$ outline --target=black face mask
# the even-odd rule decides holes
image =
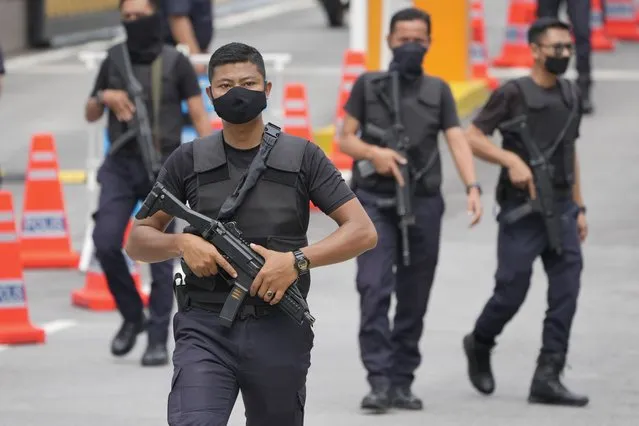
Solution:
[[[127,46],[132,63],[143,64],[148,64],[154,61],[156,57],[160,54],[163,45],[163,41],[162,37],[163,33],[162,20],[160,14],[156,13],[152,15],[143,17],[133,21],[122,22],[127,34]]]
[[[546,57],[544,64],[545,69],[550,73],[559,76],[565,73],[569,65],[570,57]]]
[[[249,122],[257,117],[267,106],[266,92],[247,89],[243,87],[234,87],[225,94],[217,98],[213,98],[212,101],[215,111],[219,117],[223,120],[233,124],[243,124]]]
[[[402,77],[411,80],[422,76],[423,72],[422,65],[424,57],[428,49],[419,43],[411,42],[402,45],[393,49],[393,60],[390,66],[390,70],[399,72]]]

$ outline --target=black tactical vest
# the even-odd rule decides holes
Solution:
[[[162,98],[160,104],[160,122],[159,131],[162,150],[162,154],[168,155],[181,144],[181,134],[183,123],[179,85],[174,69],[180,54],[174,47],[164,46],[162,52]],[[139,65],[133,64],[133,71],[135,76],[144,89],[146,106],[151,123],[155,123],[152,94],[151,64],[145,65]],[[109,61],[107,77],[109,89],[120,90],[126,90],[125,81],[116,68],[113,61]],[[118,121],[114,114],[110,111],[108,123],[108,133],[110,141],[114,141],[128,129],[127,123]],[[127,145],[128,150],[137,151],[137,146],[132,139]]]
[[[430,76],[423,76],[414,89],[403,87],[400,100],[402,109],[401,116],[405,131],[411,143],[408,156],[410,161],[417,164],[419,169],[429,164],[428,172],[424,174],[420,181],[415,183],[415,193],[419,195],[433,194],[439,192],[442,180],[441,165],[438,146],[438,135],[441,127],[440,112],[443,83],[440,79]],[[382,72],[365,73],[365,123],[362,123],[362,140],[372,145],[380,145],[380,141],[365,132],[365,125],[370,123],[382,129],[386,129],[392,126],[392,118],[385,104],[381,102],[375,90],[375,80],[388,73]],[[364,179],[360,174],[358,169],[354,164],[352,172],[352,181],[354,187],[382,194],[393,194],[395,190],[395,178],[376,174]],[[386,87],[383,91],[390,98],[390,85],[386,79]],[[417,93],[407,93],[410,89],[419,91]]]
[[[527,114],[527,122],[533,141],[540,147],[551,167],[551,177],[558,194],[569,194],[574,181],[574,171],[575,143],[578,133],[581,117],[579,106],[579,101],[572,83],[564,79],[558,80],[561,95],[560,99],[552,104],[548,103],[548,97],[544,96],[543,89],[536,85],[531,77],[522,77],[507,84],[515,84],[520,94],[520,103],[511,116],[515,117],[522,114]],[[500,183],[498,199],[513,199],[525,198],[527,192],[515,188],[509,180],[507,169],[502,168],[499,179]],[[514,152],[530,165],[530,155],[516,133],[502,132],[504,149]],[[573,113],[573,119],[568,122]],[[572,112],[576,108],[576,114]]]
[[[298,191],[305,186],[298,184],[301,167],[307,141],[287,134],[281,133],[266,162],[267,167],[256,184],[249,192],[237,211],[234,220],[247,241],[261,245],[269,249],[283,252],[292,251],[309,245],[307,238],[309,199],[309,194]],[[222,132],[218,131],[210,136],[193,141],[194,170],[197,177],[198,186],[196,211],[212,218],[217,218],[223,203],[238,185],[244,171],[235,169],[226,159]],[[230,289],[227,283],[220,277],[206,279],[186,278],[189,285],[189,296],[198,301],[212,303],[223,303]],[[308,295],[310,284],[310,272],[299,279],[298,286],[304,297]],[[265,302],[256,297],[247,299],[248,304],[261,304]]]

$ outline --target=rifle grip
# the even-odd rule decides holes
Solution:
[[[227,298],[219,315],[222,325],[226,327],[231,327],[236,317],[238,312],[247,296],[247,292],[243,290],[240,286],[234,285],[228,297]]]

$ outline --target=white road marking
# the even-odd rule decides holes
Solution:
[[[238,26],[290,12],[310,9],[318,6],[317,0],[290,0],[285,2],[280,2],[270,5],[260,7],[228,16],[221,19],[215,25],[216,29],[224,29],[233,28]]]
[[[89,50],[104,50],[113,43],[113,40],[102,40],[98,41],[92,41],[79,45],[59,48],[37,53],[28,53],[16,56],[4,61],[8,73],[26,70],[31,74],[65,74],[61,70],[51,71],[54,69],[44,70],[33,69],[35,66],[40,64],[57,61],[69,58],[75,55],[80,51]],[[316,0],[290,0],[255,8],[244,12],[236,13],[222,17],[216,21],[215,25],[216,29],[230,29],[260,20],[273,17],[285,13],[310,9],[317,6]],[[76,74],[81,73],[75,69],[69,74]]]
[[[607,69],[594,69],[592,72],[594,81],[628,82],[635,82],[639,81],[639,70]],[[489,73],[496,78],[505,79],[515,78],[528,75],[530,71],[528,68],[509,68],[505,69],[491,68]],[[570,70],[565,74],[569,78],[577,78],[576,70]]]
[[[47,337],[60,331],[73,327],[77,325],[77,321],[69,320],[62,319],[60,320],[55,320],[44,324],[40,326],[36,324],[33,325],[36,327],[40,327],[44,329]],[[0,345],[0,352],[8,349],[12,347],[11,345]]]
[[[111,42],[109,41],[94,41],[75,46],[70,46],[39,53],[29,53],[10,58],[5,61],[5,64],[8,75],[17,71],[29,71],[37,73],[36,65],[65,59],[71,57],[84,50],[105,50]]]

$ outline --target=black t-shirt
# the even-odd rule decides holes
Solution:
[[[311,201],[323,212],[329,215],[348,201],[355,197],[340,173],[319,147],[313,143],[307,142],[300,172],[301,179],[298,179],[298,185],[303,185],[299,190],[304,193],[308,193]],[[173,152],[164,164],[157,180],[182,202],[188,202],[192,209],[197,210],[197,183],[193,160],[193,143],[185,143]],[[227,161],[243,172],[248,169],[254,157],[259,152],[259,146],[249,150],[238,150],[225,143],[225,150]]]
[[[179,98],[173,106],[178,113],[174,118],[181,121],[179,126],[182,126],[181,105],[181,101],[197,96],[201,96],[201,90],[195,70],[187,57],[183,55],[179,54],[174,66],[175,76],[174,80],[177,85],[176,90],[179,96]],[[109,89],[109,76],[110,60],[108,56],[102,63],[96,78],[94,86],[91,91],[90,96],[95,97],[98,91]],[[154,117],[152,113],[153,109],[152,101],[150,93],[147,93],[146,100],[147,111],[150,113],[149,118],[153,123]],[[137,152],[137,145],[129,143],[122,148],[123,153],[133,154]],[[117,118],[113,112],[109,109],[109,123],[113,123],[117,122]],[[180,140],[174,141],[174,143],[179,144]],[[150,87],[145,89],[150,92]]]
[[[351,90],[350,96],[344,108],[347,113],[359,121],[360,124],[365,123],[366,119],[365,76],[361,75],[355,82]],[[440,130],[445,131],[451,128],[460,126],[460,121],[457,113],[456,104],[449,85],[444,82],[440,102]],[[403,83],[401,87],[402,96],[408,98],[416,98],[419,94],[419,88],[422,84],[419,80],[411,84],[407,84]],[[428,138],[437,139],[437,135],[429,135]],[[425,75],[423,78],[434,78]]]
[[[184,16],[188,17],[192,24],[196,39],[201,50],[205,52],[207,51],[213,35],[213,7],[210,0],[163,0],[162,5],[162,13],[164,17],[165,27],[165,40],[168,44],[175,45],[176,43],[170,31],[169,20],[169,16]]]
[[[522,96],[514,81],[509,81],[495,90],[491,95],[489,99],[473,121],[474,125],[487,136],[492,136],[495,130],[503,123],[524,113],[525,109]],[[566,109],[565,101],[559,85],[556,85],[550,88],[545,88],[538,86],[539,92],[545,103],[558,112],[560,112]],[[562,123],[547,123],[549,127],[552,126],[562,128]],[[576,102],[580,105],[580,98],[578,90]],[[557,117],[561,120],[562,115],[557,113]],[[579,135],[579,130],[577,130],[577,138]]]

